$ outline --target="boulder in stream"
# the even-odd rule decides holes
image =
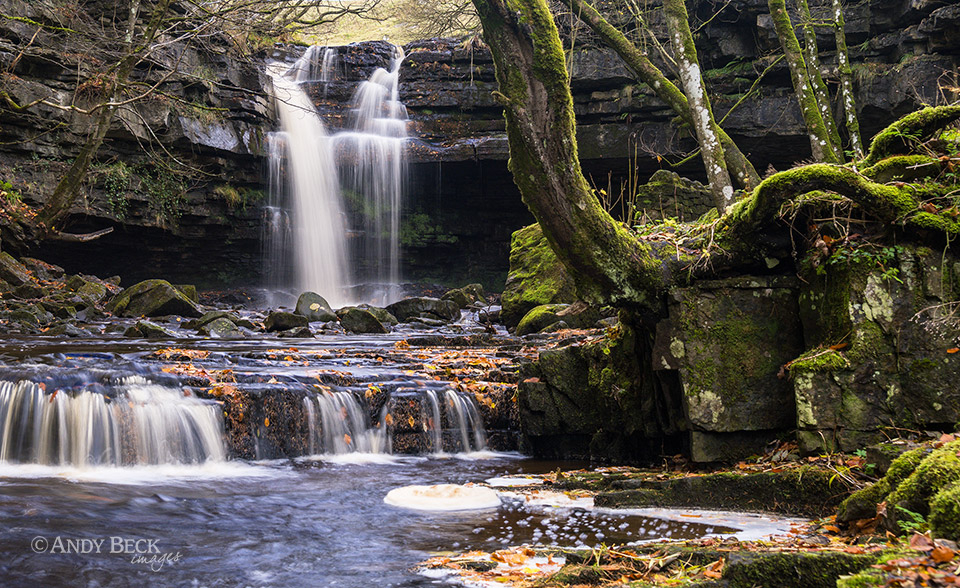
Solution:
[[[469,284],[461,288],[452,289],[446,292],[441,298],[441,300],[451,300],[455,302],[462,308],[466,308],[475,303],[480,303],[484,304],[487,302],[485,292],[483,286],[477,282],[473,284]]]
[[[176,315],[188,317],[200,317],[202,313],[196,305],[168,282],[163,280],[154,279],[141,282],[122,291],[110,302],[108,309],[116,315],[127,317],[152,317],[170,315]]]
[[[415,297],[402,300],[387,306],[386,310],[396,317],[401,322],[407,322],[412,319],[421,318],[449,321],[457,320],[460,316],[460,307],[455,301],[426,297]]]
[[[350,332],[357,333],[370,333],[381,334],[390,333],[389,328],[383,325],[373,313],[366,309],[354,307],[345,310],[340,317],[340,322],[344,329]]]
[[[175,339],[176,335],[173,331],[150,321],[142,320],[127,329],[124,333],[125,337],[152,339]]]
[[[283,311],[275,311],[270,313],[264,323],[265,331],[272,332],[285,331],[302,327],[307,327],[310,322],[307,317],[301,315]]]
[[[226,317],[219,317],[199,327],[198,332],[199,334],[213,338],[230,339],[244,338],[244,334],[236,324]]]
[[[309,322],[327,322],[337,320],[337,316],[332,309],[329,304],[323,297],[316,293],[308,291],[301,294],[298,299],[295,308],[295,314],[303,316],[307,318]]]

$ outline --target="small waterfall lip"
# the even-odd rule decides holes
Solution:
[[[67,466],[80,469],[127,466],[192,465],[226,462],[227,458],[222,412],[218,403],[186,395],[181,389],[153,383],[141,376],[131,376],[118,380],[108,395],[87,389],[73,390],[55,389],[49,392],[44,385],[27,380],[0,382],[0,464],[32,464],[38,466]]]

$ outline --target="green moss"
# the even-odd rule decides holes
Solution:
[[[520,321],[516,329],[516,334],[520,336],[538,332],[548,326],[561,320],[557,315],[559,311],[566,307],[566,305],[560,304],[548,304],[535,307],[528,312]]]
[[[838,371],[850,367],[849,362],[844,358],[842,354],[834,350],[815,349],[806,353],[790,363],[789,369],[791,373],[803,371],[806,372],[829,372]]]
[[[929,520],[930,528],[934,536],[957,541],[960,537],[960,483],[954,482],[939,491],[930,503],[930,513]]]
[[[722,578],[729,586],[737,588],[752,588],[757,586],[786,588],[790,587],[805,588],[836,588],[838,577],[861,571],[875,563],[877,556],[870,554],[853,555],[844,553],[768,553],[746,554],[740,557],[729,559]]]
[[[915,449],[904,453],[892,461],[884,478],[873,484],[851,494],[839,507],[837,517],[838,521],[845,522],[876,516],[877,504],[886,500],[892,489],[896,489],[917,467],[924,458],[924,449]]]
[[[914,471],[899,484],[889,496],[888,500],[890,504],[903,507],[926,516],[930,511],[929,501],[941,490],[947,486],[960,480],[960,458],[956,455],[960,449],[960,441],[954,441],[934,450],[919,463]]]
[[[836,583],[837,588],[868,588],[886,586],[888,578],[888,573],[875,567],[871,567],[853,575],[841,576]],[[922,554],[917,551],[905,548],[896,548],[884,550],[876,561],[877,566],[891,561],[918,557]]]
[[[909,182],[928,177],[935,177],[939,174],[941,167],[938,160],[924,155],[907,155],[892,157],[882,160],[870,167],[860,170],[863,175],[878,183],[883,183],[897,180]]]
[[[876,135],[871,143],[868,154],[861,164],[866,167],[874,166],[882,159],[895,153],[908,151],[960,117],[960,105],[929,107],[906,115]]]
[[[510,268],[506,286],[502,295],[503,320],[509,327],[518,324],[523,316],[534,307],[546,304],[573,302],[576,294],[572,280],[544,237],[538,223],[519,230],[514,233],[511,241]]]

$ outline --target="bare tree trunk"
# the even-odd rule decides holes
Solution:
[[[845,34],[845,25],[841,0],[832,0],[832,5],[839,74],[841,79],[840,94],[845,123],[850,142],[850,146],[855,159],[863,159],[864,151],[853,88],[853,71],[850,64]]]
[[[807,73],[831,143],[832,151],[839,161],[844,161],[841,139],[833,116],[830,95],[822,76],[815,30],[812,17],[807,0],[798,0],[802,20],[801,24],[804,36],[804,50]]]
[[[680,77],[692,116],[693,126],[699,143],[704,164],[716,207],[721,212],[733,202],[733,188],[724,158],[723,148],[718,138],[719,132],[703,82],[696,49],[692,34],[689,27],[687,11],[683,0],[664,0],[664,9],[668,28],[680,70]]]
[[[602,40],[616,52],[638,79],[650,87],[656,95],[690,126],[694,126],[693,116],[686,96],[632,43],[618,30],[607,22],[586,0],[565,0],[581,21],[588,25]],[[739,185],[746,189],[752,189],[759,184],[760,178],[754,167],[729,136],[718,126],[717,131],[728,170]]]
[[[785,6],[785,0],[768,0],[769,9],[786,58],[809,137],[813,156],[816,161],[830,163],[840,163],[840,159],[836,156],[814,92],[801,49]]]
[[[136,26],[140,16],[140,0],[134,0],[130,5],[124,42],[126,46],[125,55],[114,67],[113,75],[109,89],[106,93],[106,100],[97,110],[91,131],[75,159],[57,185],[52,195],[39,213],[38,218],[50,233],[58,232],[77,196],[81,185],[87,175],[90,166],[105,138],[113,121],[117,108],[117,104],[130,75],[141,57],[140,53],[155,37],[173,0],[160,0],[153,10],[150,20],[142,33],[142,46],[134,45]]]

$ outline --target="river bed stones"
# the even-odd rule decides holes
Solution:
[[[306,317],[309,322],[327,322],[337,320],[337,316],[324,298],[318,294],[309,291],[301,294],[296,303],[294,313]]]
[[[341,309],[340,322],[344,329],[352,333],[365,334],[385,334],[390,332],[389,328],[382,324],[373,313],[366,309],[355,307]]]
[[[199,317],[203,315],[197,305],[167,281],[154,279],[141,282],[121,292],[108,304],[108,309],[116,315],[126,317],[152,317],[174,315],[188,317]]]

